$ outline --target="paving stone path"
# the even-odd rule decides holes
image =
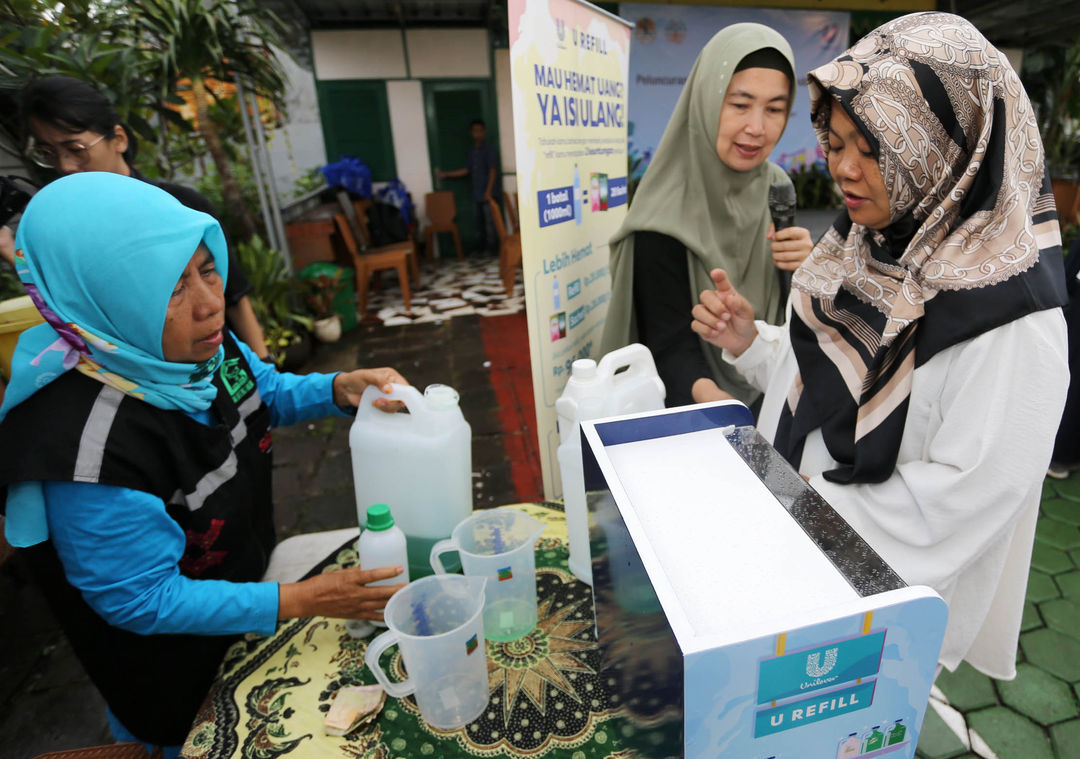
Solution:
[[[1080,548],[1080,472],[1067,480],[1045,480],[1017,658],[1017,678],[1012,681],[993,680],[963,663],[954,673],[944,672],[937,679],[916,754],[924,759],[944,759],[976,757],[1004,759],[1075,759],[1080,757]]]

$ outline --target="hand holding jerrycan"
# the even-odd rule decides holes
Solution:
[[[468,517],[472,510],[471,456],[471,430],[459,407],[457,391],[445,385],[430,385],[422,395],[415,387],[394,384],[390,394],[384,394],[374,385],[365,389],[349,436],[358,518],[361,527],[366,526],[366,509],[370,504],[391,503],[395,521],[406,537],[409,574],[414,579],[430,574],[429,556],[431,547],[439,540],[448,537],[456,524]],[[409,413],[386,413],[373,408],[372,402],[380,396],[403,403]]]
[[[486,579],[454,575],[428,576],[411,583],[397,592],[387,603],[384,614],[388,630],[375,638],[366,649],[364,661],[388,695],[399,699],[414,692],[421,717],[435,728],[446,730],[456,729],[476,719],[488,705],[489,693],[486,649],[482,619]],[[392,683],[379,663],[381,654],[397,643],[409,677],[404,682]]]
[[[491,640],[502,641],[512,640],[530,632],[537,622],[535,544],[544,528],[543,522],[509,506],[475,513],[455,527],[450,539],[440,541],[431,549],[430,562],[438,577],[447,574],[440,557],[449,551],[458,551],[466,577],[487,578],[486,598],[483,618],[486,637]]]
[[[587,584],[592,584],[588,518],[583,473],[579,422],[604,417],[663,409],[666,390],[658,375],[651,353],[646,346],[635,343],[608,353],[598,363],[590,359],[579,359],[572,364],[570,378],[555,406],[558,417],[560,444],[557,451],[569,540],[569,568],[576,577]]]

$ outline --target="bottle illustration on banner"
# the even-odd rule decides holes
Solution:
[[[879,726],[875,725],[870,731],[864,733],[863,738],[862,753],[868,753],[882,748],[884,743],[884,735],[881,731]]]
[[[861,753],[861,749],[862,743],[856,733],[852,733],[840,743],[837,755],[837,759],[853,759]]]
[[[572,191],[573,213],[575,223],[579,225],[582,223],[582,204],[583,200],[580,176],[577,164],[574,167],[573,186]]]
[[[553,299],[554,311],[557,312],[561,309],[561,296],[558,276],[555,274],[553,282]]]
[[[906,734],[906,727],[902,724],[902,720],[897,720],[895,724],[888,730],[884,744],[886,746],[890,746],[900,744],[904,742]]]

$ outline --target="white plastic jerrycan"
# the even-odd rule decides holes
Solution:
[[[369,506],[380,503],[392,504],[395,523],[406,535],[410,578],[414,579],[431,574],[429,558],[431,548],[436,542],[449,536],[456,525],[472,513],[471,452],[471,430],[460,410],[457,391],[447,385],[429,385],[423,395],[411,386],[393,385],[391,394],[384,394],[374,385],[365,389],[349,436],[358,519],[361,526],[366,526],[366,511]],[[403,402],[409,413],[386,413],[373,407],[372,402],[380,396]]]
[[[389,695],[398,698],[414,693],[421,717],[435,728],[446,730],[456,729],[476,719],[486,708],[490,698],[483,621],[486,578],[457,575],[440,575],[419,579],[401,589],[386,603],[385,618],[389,630],[376,637],[367,647],[364,658],[366,664]],[[378,661],[382,653],[394,644],[398,645],[408,676],[404,682],[392,683]]]
[[[557,451],[570,546],[569,568],[577,578],[588,584],[592,584],[589,534],[580,442],[580,422],[591,419],[662,409],[666,391],[657,373],[651,353],[644,345],[634,343],[606,354],[598,364],[590,359],[579,359],[572,364],[571,376],[555,406],[558,418],[560,445]]]

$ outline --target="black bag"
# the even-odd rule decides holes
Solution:
[[[369,236],[373,247],[377,247],[407,240],[409,235],[408,228],[400,211],[396,206],[386,203],[375,201],[367,210]]]

